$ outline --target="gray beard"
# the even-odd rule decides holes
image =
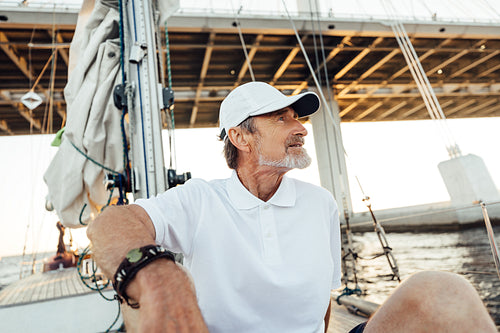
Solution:
[[[277,160],[270,160],[265,158],[262,154],[259,146],[259,165],[276,167],[281,168],[295,169],[294,168],[300,169],[304,169],[310,165],[312,160],[310,156],[309,156],[304,148],[301,148],[300,154],[287,154],[283,159]]]

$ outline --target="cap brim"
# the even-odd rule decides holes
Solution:
[[[302,96],[295,102],[291,105],[294,110],[298,114],[299,118],[308,116],[314,113],[319,109],[320,105],[320,101],[318,97],[315,93],[311,92],[307,92],[298,96]]]
[[[256,116],[261,115],[279,110],[289,106],[293,108],[296,113],[298,114],[299,118],[303,117],[308,116],[314,113],[319,109],[320,103],[318,96],[313,92],[306,92],[293,96],[288,96],[285,98],[270,104],[263,108],[249,115],[252,116]]]

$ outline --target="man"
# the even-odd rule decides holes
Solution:
[[[330,304],[330,290],[340,287],[340,236],[337,206],[331,195],[324,189],[286,177],[285,173],[294,168],[306,168],[311,160],[302,147],[307,131],[297,119],[314,113],[319,107],[319,99],[313,92],[287,97],[268,84],[253,81],[234,89],[223,102],[220,109],[220,126],[226,160],[233,173],[230,179],[212,181],[192,180],[155,198],[137,201],[135,205],[109,208],[89,226],[88,233],[97,260],[107,277],[115,277],[115,287],[122,298],[135,307],[139,306],[138,332],[327,332]],[[366,326],[365,332],[393,332],[432,331],[436,331],[469,332],[478,329],[495,332],[494,326],[474,290],[461,279],[441,273],[418,274],[402,285]],[[184,253],[186,266],[193,278],[195,290],[186,274],[172,260],[155,260],[170,257],[153,244],[161,244],[171,251]],[[435,301],[442,309],[445,304],[452,309],[437,316]],[[467,317],[468,326],[459,321]]]

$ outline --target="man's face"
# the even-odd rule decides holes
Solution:
[[[298,117],[292,107],[287,107],[281,110],[267,114],[255,117],[255,123],[257,130],[255,134],[255,144],[257,156],[260,165],[273,166],[279,168],[289,169],[297,168],[302,169],[310,165],[311,159],[303,147],[304,142],[304,138],[307,134],[307,131],[302,124],[298,121]]]

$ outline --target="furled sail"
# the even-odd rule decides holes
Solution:
[[[60,147],[44,176],[49,190],[48,198],[56,210],[62,223],[69,227],[79,227],[88,222],[99,206],[105,205],[110,197],[103,183],[107,171],[102,166],[122,174],[124,167],[124,152],[121,128],[121,110],[114,106],[112,96],[113,87],[121,82],[120,63],[119,20],[118,6],[116,1],[97,1],[87,22],[78,22],[75,36],[70,49],[70,56],[75,66],[69,76],[64,92],[67,104],[67,122]]]
[[[129,99],[134,99],[131,105],[138,110],[128,110],[132,115],[132,138],[129,137],[127,125],[123,120],[123,111],[115,106],[113,98],[114,87],[122,83],[121,60],[128,57],[121,55],[121,42],[136,50],[137,44],[152,50],[156,47],[154,40],[146,38],[145,30],[154,31],[153,27],[149,25],[138,27],[134,19],[127,27],[135,32],[129,42],[120,41],[120,26],[125,29],[120,23],[119,1],[113,0],[85,0],[83,4],[70,50],[70,71],[67,85],[64,91],[67,104],[67,122],[59,150],[44,176],[49,189],[48,199],[56,210],[62,223],[69,227],[79,227],[87,224],[98,211],[100,207],[107,205],[112,199],[119,196],[124,197],[123,187],[113,193],[113,186],[103,184],[110,174],[119,178],[122,187],[124,178],[131,179],[129,166],[133,168],[135,185],[134,190],[140,196],[149,196],[164,188],[163,159],[159,118],[158,98],[147,101],[148,94],[130,92]],[[156,17],[163,23],[179,6],[179,0],[133,2],[127,13],[132,16],[146,15],[148,24],[153,25]],[[146,52],[138,58],[134,57],[125,67],[132,66],[134,74],[128,78],[133,82],[124,90],[143,89],[139,79],[134,76],[137,72],[145,73],[143,67],[145,63],[154,64],[156,52]],[[153,65],[149,74],[144,74],[142,81],[155,85],[147,90],[161,96],[161,90],[157,89],[157,72]],[[128,145],[136,146],[134,158],[139,156],[147,163],[158,163],[143,165],[139,162],[128,165]],[[151,149],[160,150],[152,153],[141,141],[146,137],[153,141]],[[152,126],[142,126],[143,117],[154,122]],[[155,133],[145,133],[143,128],[158,128]],[[138,9],[153,5],[153,12]],[[156,156],[154,161],[149,154]],[[93,6],[90,16],[87,14]],[[126,173],[129,177],[120,177]],[[147,99],[136,99],[140,96]]]

